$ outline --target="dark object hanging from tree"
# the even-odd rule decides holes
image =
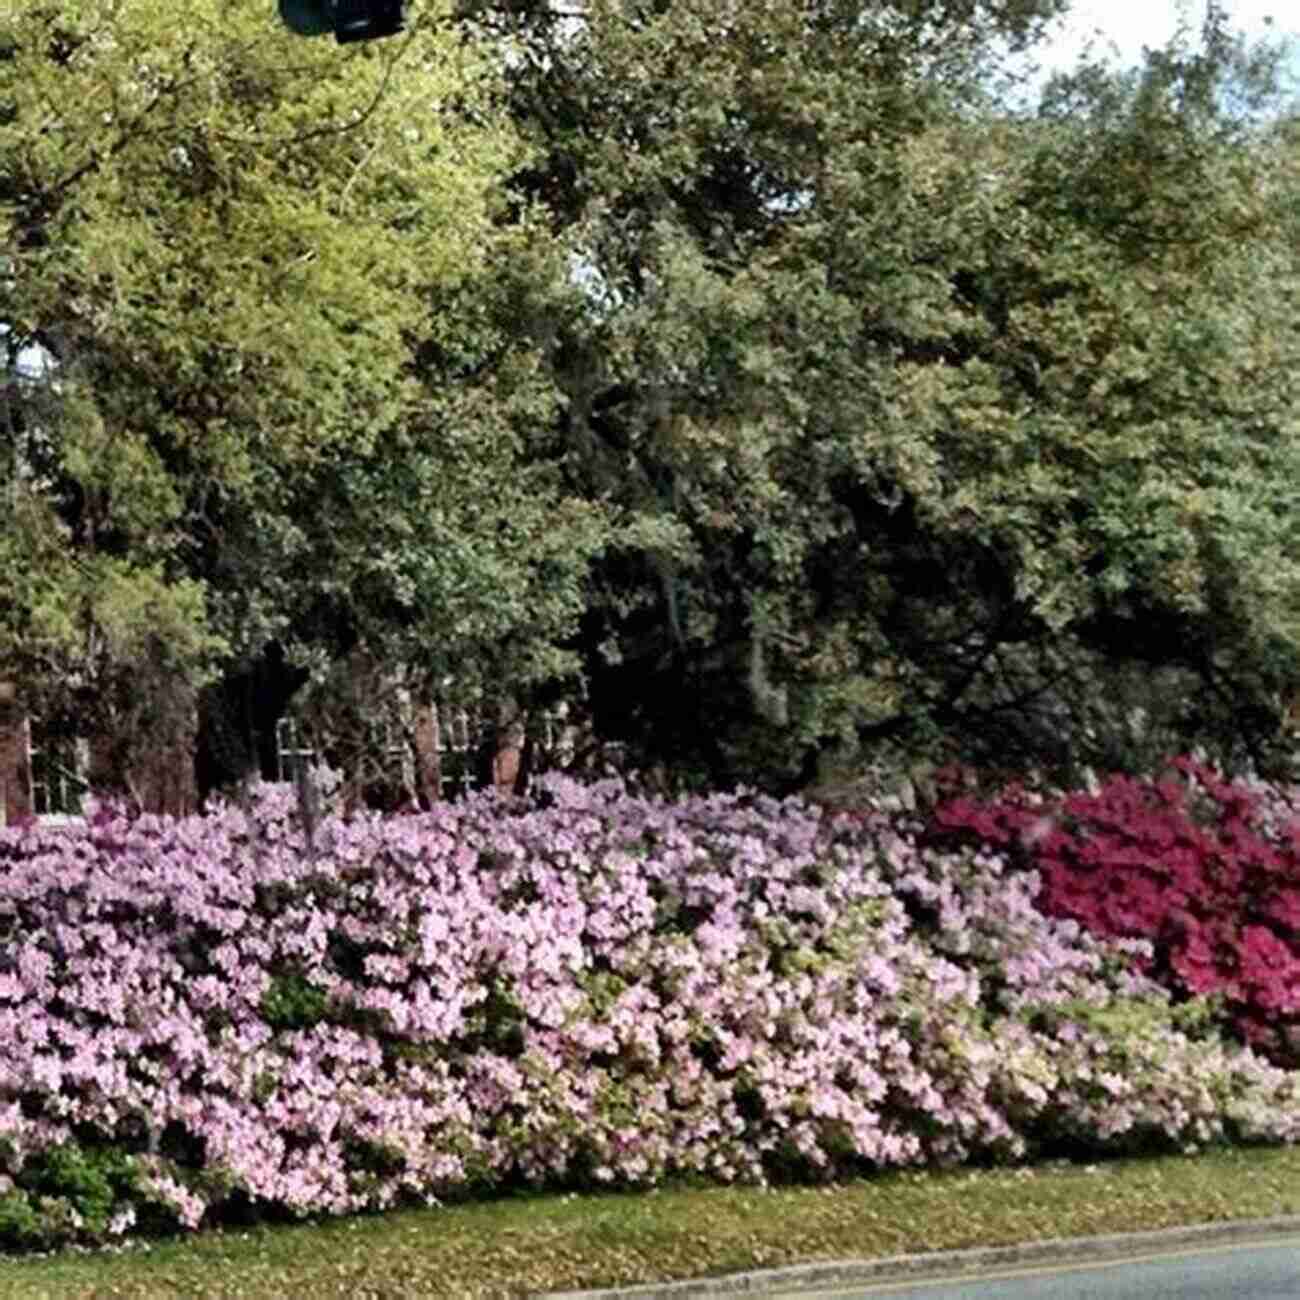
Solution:
[[[404,0],[278,0],[281,20],[295,34],[308,37],[333,33],[340,44],[380,38],[400,33],[404,25]]]

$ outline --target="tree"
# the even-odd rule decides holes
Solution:
[[[1217,13],[1128,79],[1090,67],[1054,85],[1040,113],[1014,112],[989,96],[1000,50],[1031,41],[1060,4],[723,5],[707,0],[641,5],[605,0],[572,12],[547,3],[475,7],[465,20],[516,42],[511,106],[539,153],[513,182],[521,201],[545,201],[587,295],[580,306],[531,315],[564,401],[550,450],[579,500],[608,500],[624,512],[624,530],[594,570],[576,649],[597,728],[643,762],[780,787],[808,784],[827,763],[882,747],[1058,766],[1125,760],[1131,717],[1116,701],[1153,705],[1152,676],[1161,675],[1178,737],[1257,756],[1276,727],[1278,691],[1297,674],[1295,483],[1295,153],[1283,135],[1243,110],[1267,102],[1269,60],[1250,56]]]
[[[0,675],[18,683],[29,710],[128,739],[127,751],[156,745],[144,722],[214,681],[203,709],[208,756],[235,774],[250,761],[258,739],[236,719],[223,757],[211,722],[244,680],[273,680],[277,709],[308,666],[320,676],[361,640],[425,670],[527,627],[533,611],[510,604],[544,564],[537,514],[546,512],[538,469],[519,470],[514,447],[475,412],[472,425],[413,373],[414,348],[467,348],[475,325],[448,319],[439,304],[467,298],[495,257],[521,242],[520,230],[500,230],[497,176],[523,159],[516,136],[492,103],[498,74],[433,15],[402,39],[345,51],[297,42],[257,8],[200,0],[183,12],[155,0],[32,3],[12,7],[0,30],[0,317],[5,329],[5,488],[11,507],[0,521],[0,556],[12,581],[0,609]],[[42,354],[50,365],[44,383],[19,378],[20,362]],[[126,781],[133,758],[122,751],[107,777]],[[520,537],[496,536],[503,517],[519,521]],[[275,709],[257,712],[255,731],[273,726]]]

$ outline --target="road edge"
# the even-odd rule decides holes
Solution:
[[[965,1274],[975,1275],[1007,1266],[1066,1265],[1082,1262],[1101,1262],[1189,1247],[1214,1247],[1300,1233],[1300,1216],[1281,1216],[1263,1219],[1225,1220],[1138,1233],[1038,1240],[1019,1244],[803,1264],[685,1280],[573,1291],[547,1293],[539,1300],[641,1300],[652,1297],[664,1300],[690,1300],[737,1295],[758,1296],[857,1285],[869,1285]]]

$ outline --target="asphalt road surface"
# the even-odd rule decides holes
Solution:
[[[1197,1249],[1193,1248],[1095,1263],[1076,1263],[1063,1267],[1009,1268],[972,1277],[903,1282],[885,1282],[833,1290],[791,1292],[775,1300],[925,1300],[1300,1300],[1300,1237],[1292,1236],[1270,1241]]]

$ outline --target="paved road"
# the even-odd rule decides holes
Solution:
[[[1039,1267],[982,1273],[979,1278],[930,1279],[923,1283],[895,1282],[832,1290],[776,1293],[774,1300],[952,1300],[1300,1300],[1300,1235],[1267,1242],[1185,1250],[1094,1264],[1080,1263],[1063,1268]]]
[[[1284,1215],[1263,1219],[1229,1220],[1137,1233],[1036,1241],[947,1252],[816,1262],[709,1278],[555,1293],[546,1300],[720,1300],[741,1295],[770,1300],[1077,1300],[1300,1300],[1300,1215]]]

